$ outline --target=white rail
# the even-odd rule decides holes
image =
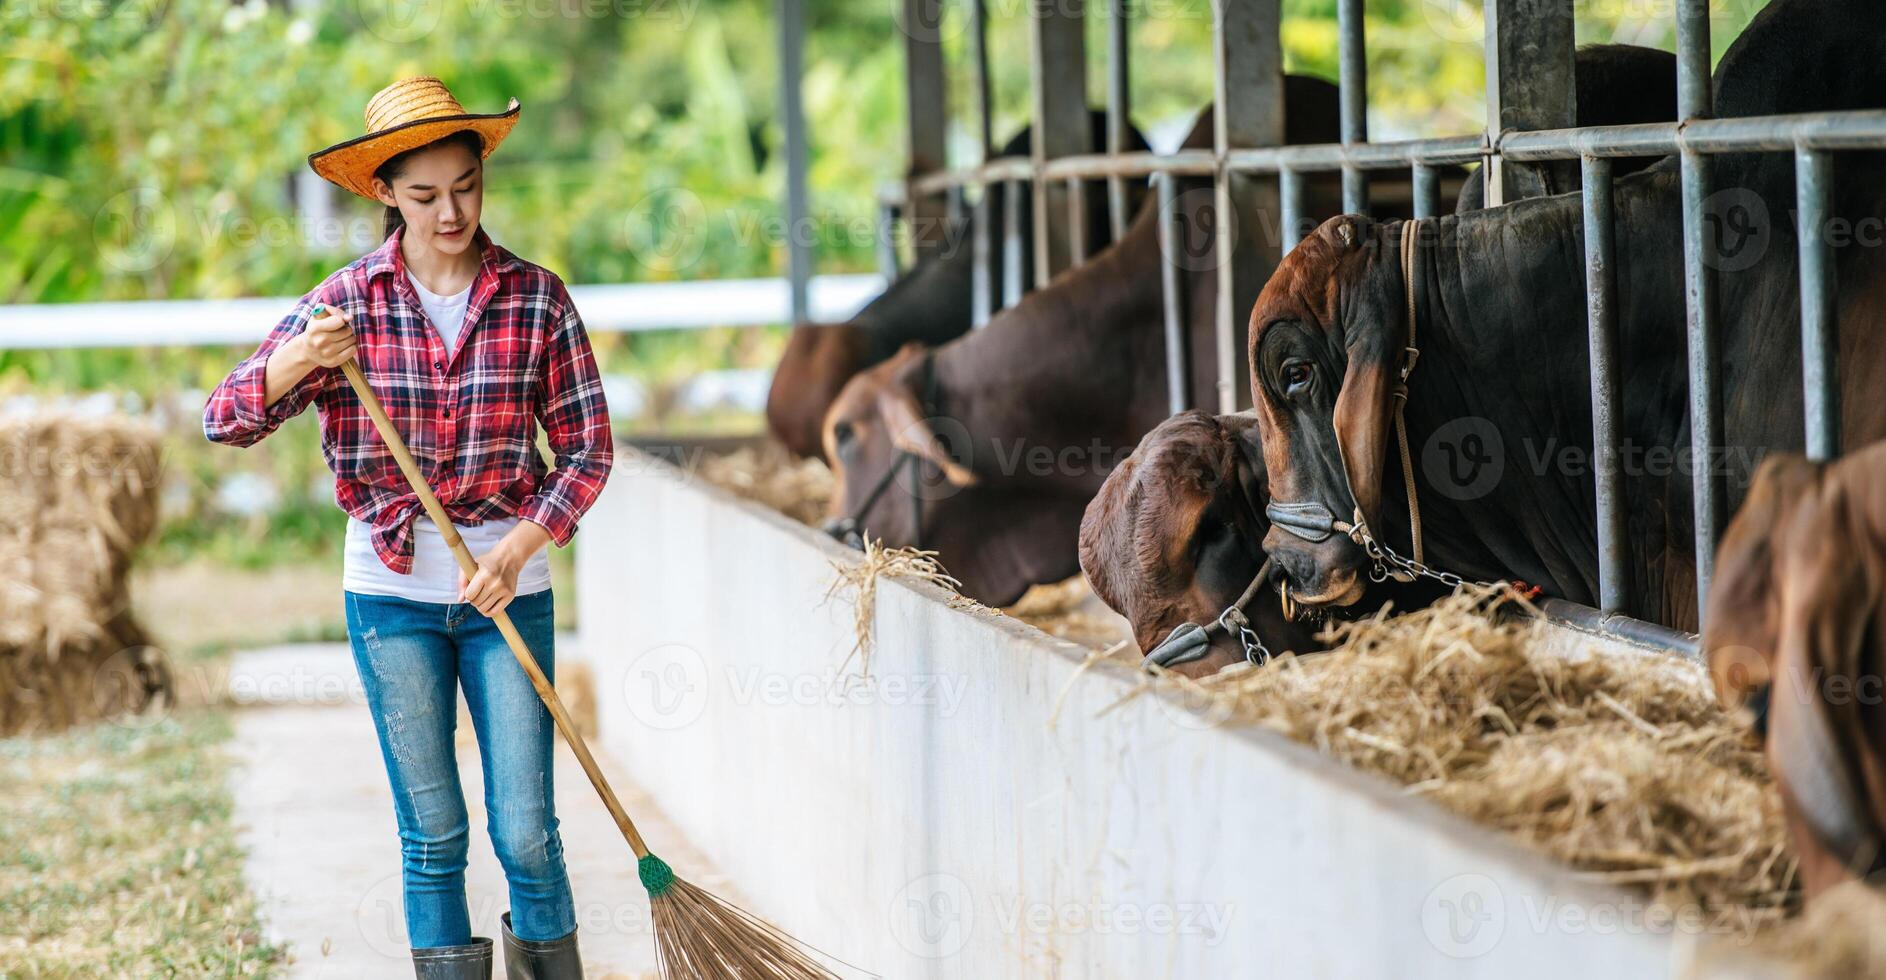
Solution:
[[[0,306],[0,349],[87,348],[158,346],[240,345],[258,343],[296,300],[295,296],[220,300],[169,300]],[[590,331],[637,331],[782,324],[790,321],[790,289],[784,278],[570,286],[570,292]],[[819,321],[843,321],[884,288],[884,278],[874,274],[816,276],[810,282],[810,317]]]

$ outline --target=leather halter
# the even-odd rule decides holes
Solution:
[[[848,516],[826,521],[822,528],[828,535],[854,548],[863,549],[863,520],[889,486],[899,469],[908,464],[912,482],[906,488],[913,515],[913,544],[919,550],[924,549],[923,502],[917,483],[923,458],[910,450],[899,449],[893,460],[871,489]],[[923,385],[922,409],[926,418],[936,415],[936,381],[933,349],[926,349],[920,358]]]
[[[1342,533],[1370,552],[1377,562],[1370,578],[1378,582],[1390,577],[1406,583],[1425,570],[1422,528],[1412,460],[1404,417],[1408,393],[1408,382],[1420,354],[1415,338],[1418,321],[1415,288],[1415,260],[1420,218],[1404,221],[1399,247],[1404,286],[1407,336],[1396,383],[1391,394],[1395,401],[1394,423],[1408,503],[1413,553],[1411,566],[1375,555],[1375,551],[1392,554],[1375,542],[1358,502],[1351,521],[1338,520],[1323,503],[1312,501],[1285,504],[1272,501],[1265,512],[1273,524],[1296,536],[1316,543],[1327,539],[1333,533]],[[1344,464],[1344,477],[1355,501],[1354,482]],[[1341,434],[1337,431],[1338,450],[1341,455]]]

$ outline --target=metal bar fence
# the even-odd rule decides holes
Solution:
[[[1532,130],[1506,129],[1464,136],[1368,143],[1347,92],[1361,90],[1360,62],[1345,62],[1344,135],[1360,137],[1340,144],[1285,146],[1217,146],[1215,150],[1082,154],[1041,161],[1013,158],[989,160],[979,167],[919,174],[884,195],[888,204],[956,185],[1015,187],[1086,179],[1150,178],[1157,192],[1167,300],[1168,372],[1175,411],[1189,405],[1189,357],[1179,319],[1183,313],[1175,261],[1176,179],[1181,176],[1210,176],[1221,186],[1234,175],[1277,175],[1283,250],[1293,247],[1301,234],[1307,174],[1344,174],[1345,201],[1358,204],[1355,181],[1364,171],[1407,169],[1413,181],[1415,213],[1422,218],[1440,214],[1438,167],[1496,160],[1506,163],[1576,162],[1582,175],[1593,401],[1601,609],[1573,615],[1583,626],[1631,639],[1656,638],[1663,645],[1695,650],[1668,629],[1628,618],[1627,545],[1619,468],[1619,377],[1610,161],[1622,157],[1678,155],[1684,210],[1684,261],[1699,610],[1706,602],[1724,500],[1721,476],[1709,462],[1722,439],[1714,269],[1708,260],[1703,213],[1710,189],[1711,157],[1727,153],[1786,152],[1796,156],[1806,447],[1813,458],[1830,459],[1839,452],[1833,259],[1826,231],[1833,151],[1886,149],[1886,109],[1708,119],[1711,101],[1707,1],[1680,0],[1677,10],[1680,122]],[[1359,5],[1341,0],[1344,59],[1361,49]],[[1018,277],[1006,276],[1005,306],[1020,301]],[[1568,615],[1584,607],[1555,602]],[[1218,11],[1239,0],[1215,0]],[[1016,235],[1011,216],[1004,235]]]

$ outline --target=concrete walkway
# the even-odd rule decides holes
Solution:
[[[237,654],[229,676],[229,700],[237,707],[232,751],[239,761],[232,787],[238,831],[248,855],[246,877],[258,898],[269,938],[290,945],[291,978],[412,977],[404,924],[396,824],[382,759],[350,651],[345,644],[307,644]],[[566,745],[557,748],[555,782],[560,829],[574,894],[586,975],[594,980],[637,980],[656,976],[646,894],[636,877],[634,857]],[[461,697],[458,741],[460,770],[472,827],[467,893],[475,934],[499,937],[499,916],[509,908],[505,881],[485,831],[482,779],[475,738]],[[650,844],[691,879],[726,895],[726,887],[628,778],[628,770],[591,746],[614,789]],[[573,638],[559,637],[560,664],[575,664]],[[504,975],[501,949],[494,977]]]

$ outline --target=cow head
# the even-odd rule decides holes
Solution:
[[[835,487],[827,513],[832,522],[857,517],[858,530],[891,547],[918,545],[936,553],[945,570],[959,581],[961,593],[993,607],[1014,604],[1031,585],[1061,581],[1077,573],[1076,540],[1083,507],[1089,495],[1035,481],[1001,480],[1002,467],[987,443],[971,443],[973,428],[1002,429],[1001,420],[987,414],[1026,408],[982,400],[971,407],[982,413],[975,420],[957,416],[966,398],[948,372],[941,350],[935,358],[935,413],[924,410],[926,347],[912,343],[884,362],[860,373],[847,384],[825,419],[824,443],[834,467]],[[863,507],[892,466],[896,472],[868,508]]]
[[[1267,500],[1263,462],[1254,419],[1248,415],[1213,416],[1193,409],[1174,416],[1153,429],[1109,475],[1099,494],[1089,503],[1080,529],[1079,562],[1097,596],[1128,619],[1141,651],[1150,651],[1183,623],[1208,624],[1240,596],[1264,563],[1260,544],[1268,524],[1263,515]],[[1285,619],[1277,600],[1266,592],[1247,607],[1247,616],[1267,647],[1275,653],[1312,650],[1314,629]],[[1174,666],[1175,673],[1201,677],[1247,659],[1236,639],[1218,632],[1206,658]]]
[[[1248,325],[1251,384],[1274,507],[1350,521],[1357,510],[1380,536],[1384,473],[1391,445],[1394,396],[1407,335],[1397,248],[1400,223],[1378,224],[1361,216],[1345,215],[1327,221],[1288,254],[1261,293]],[[1315,540],[1273,524],[1263,544],[1290,580],[1299,600],[1311,604],[1351,605],[1363,596],[1368,556],[1351,538],[1336,532]]]
[[[1886,833],[1886,719],[1877,711],[1886,656],[1886,567],[1876,484],[1886,453],[1859,453],[1829,467],[1794,457],[1770,458],[1758,472],[1749,495],[1722,541],[1709,597],[1704,642],[1712,682],[1723,705],[1754,720],[1747,708],[1757,691],[1766,691],[1765,750],[1782,790],[1784,810],[1805,890],[1811,899],[1858,873],[1878,869]]]
[[[765,411],[769,431],[792,453],[804,459],[820,455],[824,415],[847,381],[869,363],[869,338],[864,329],[854,324],[802,324],[793,328],[769,389]]]

